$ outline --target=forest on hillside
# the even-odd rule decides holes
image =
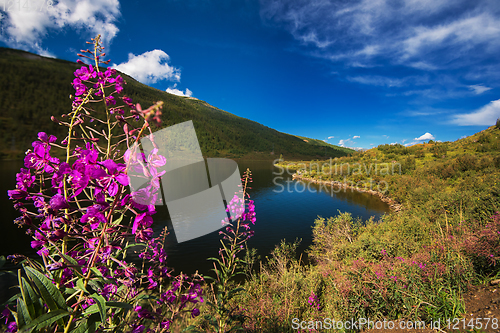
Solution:
[[[81,66],[76,63],[38,56],[24,51],[0,48],[0,121],[0,159],[14,159],[23,158],[25,151],[29,149],[38,132],[54,133],[61,141],[67,133],[65,127],[59,126],[50,120],[52,115],[57,118],[71,108],[70,95],[75,93],[71,83],[74,78],[73,72]],[[218,109],[201,100],[173,95],[145,85],[122,73],[127,83],[124,88],[125,94],[146,108],[158,101],[164,102],[161,128],[189,120],[193,121],[203,155],[207,157],[244,157],[250,154],[253,158],[274,159],[282,154],[288,158],[341,157],[353,152],[353,150],[328,144],[318,140],[300,138],[296,136],[282,133],[255,122]]]

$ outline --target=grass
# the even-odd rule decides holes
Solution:
[[[260,264],[260,271],[250,276],[244,286],[247,292],[237,301],[247,316],[246,327],[248,332],[296,332],[292,325],[294,318],[308,322],[328,318],[347,320],[363,318],[395,320],[399,319],[431,321],[459,318],[465,313],[463,295],[472,284],[484,283],[499,274],[500,244],[500,215],[494,212],[500,211],[500,130],[493,126],[484,131],[455,142],[427,144],[408,148],[401,146],[380,146],[371,150],[334,160],[338,163],[401,163],[401,172],[368,175],[347,170],[343,175],[330,173],[328,169],[317,170],[315,163],[321,165],[330,161],[301,161],[280,163],[281,167],[289,166],[316,180],[343,180],[344,176],[353,181],[386,181],[389,186],[385,194],[403,204],[404,209],[398,213],[387,214],[378,221],[371,220],[364,223],[345,213],[325,219],[317,219],[313,228],[314,241],[307,253],[314,264],[302,265],[293,252],[297,244],[279,244],[266,262]],[[317,300],[312,305],[308,300],[313,294]]]

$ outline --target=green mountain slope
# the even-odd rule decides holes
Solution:
[[[13,158],[22,158],[39,131],[43,131],[54,134],[59,138],[65,137],[66,129],[51,122],[49,117],[66,113],[72,107],[69,95],[75,93],[71,84],[74,77],[73,73],[80,65],[67,61],[43,57],[19,50],[0,48],[0,159]],[[123,75],[126,81],[125,94],[144,107],[148,107],[155,102],[162,100],[164,104],[162,119],[164,127],[189,120],[193,121],[203,154],[208,157],[221,156],[266,159],[273,159],[282,154],[287,158],[343,157],[354,151],[319,141],[282,133],[258,123],[216,108],[201,100],[177,96],[150,87],[140,83],[127,75]]]

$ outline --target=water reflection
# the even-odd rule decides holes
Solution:
[[[257,221],[254,227],[255,235],[249,242],[249,247],[256,248],[263,258],[283,239],[291,241],[301,237],[302,241],[299,251],[304,251],[312,242],[312,227],[317,216],[327,217],[336,215],[338,210],[351,212],[355,216],[366,220],[373,216],[377,218],[389,211],[388,205],[371,195],[348,190],[335,193],[328,187],[310,184],[309,188],[315,191],[285,191],[278,193],[281,188],[276,183],[286,185],[286,181],[292,182],[290,174],[277,175],[278,169],[274,167],[270,161],[259,161],[237,160],[238,166],[241,173],[250,167],[253,177],[249,192],[256,205]],[[19,229],[12,222],[19,215],[12,207],[12,202],[8,199],[7,190],[15,188],[15,175],[22,166],[22,161],[0,161],[0,170],[4,179],[0,185],[0,206],[2,210],[2,229],[0,245],[0,255],[8,255],[14,253],[35,254],[30,245],[31,238],[25,234],[24,229]],[[177,244],[173,233],[166,236],[166,249],[170,266],[178,272],[192,273],[196,270],[208,274],[213,265],[205,258],[217,256],[220,244],[218,230],[207,235]],[[158,206],[154,219],[154,228],[156,237],[165,228],[173,230],[167,206]],[[192,177],[192,173],[188,175],[178,174],[175,183],[183,183],[183,177]],[[275,177],[283,177],[277,181]]]

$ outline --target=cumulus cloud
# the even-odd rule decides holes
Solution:
[[[403,0],[399,1],[383,0],[336,1],[322,0],[302,1],[282,0],[261,0],[261,16],[264,21],[284,27],[292,36],[306,47],[312,48],[311,54],[351,66],[372,67],[382,58],[394,64],[406,66],[426,71],[441,68],[456,68],[457,64],[465,68],[472,63],[496,56],[500,48],[500,8],[495,1],[442,0],[430,1]],[[380,84],[400,84],[396,81],[392,82],[374,81]]]
[[[328,139],[332,139],[336,137],[334,136],[329,136]]]
[[[176,88],[177,84],[174,84],[174,86],[170,88],[167,88],[166,91],[167,92],[171,94],[172,94],[185,97],[192,97],[192,91],[186,88],[185,92]]]
[[[459,114],[452,117],[451,123],[462,126],[490,126],[494,125],[496,121],[500,116],[500,99],[492,101],[488,104],[484,106],[473,112],[465,114]]]
[[[415,141],[421,141],[430,140],[434,140],[435,138],[431,133],[427,132],[426,133],[417,138],[414,138]]]
[[[46,34],[71,29],[84,33],[86,39],[101,34],[102,39],[105,44],[109,45],[111,41],[117,34],[119,30],[116,24],[117,19],[121,16],[119,0],[60,0],[53,3],[50,8],[43,7],[41,11],[39,10],[40,1],[30,1],[26,3],[31,6],[30,10],[18,10],[8,11],[3,13],[2,21],[4,33],[0,36],[0,40],[4,42],[11,47],[26,49],[37,52],[42,55],[51,55],[48,51],[43,49],[40,44]]]
[[[478,95],[483,93],[487,91],[492,89],[491,87],[487,87],[483,85],[479,84],[481,85],[472,85],[468,86],[469,89],[473,91],[474,94]]]
[[[353,136],[353,140],[354,139],[360,138],[360,136]]]
[[[155,49],[155,50],[146,52],[137,56],[131,53],[128,56],[128,61],[118,65],[114,64],[112,67],[133,77],[139,81],[146,84],[155,83],[161,80],[180,81],[181,73],[180,69],[169,65],[170,56],[162,50]]]
[[[343,139],[339,140],[339,141],[338,145],[342,147],[350,148],[355,150],[359,150],[363,148],[358,147],[354,147],[354,144],[357,143],[352,140],[360,137],[358,136],[354,136],[353,138]]]

